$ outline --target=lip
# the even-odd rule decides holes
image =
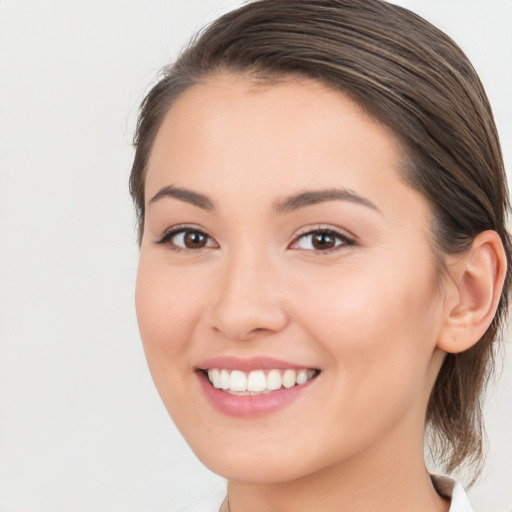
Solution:
[[[248,372],[255,370],[280,369],[296,369],[311,368],[310,366],[291,363],[269,357],[256,357],[248,359],[244,359],[233,357],[216,357],[203,361],[198,365],[196,373],[202,389],[206,397],[216,410],[227,416],[242,418],[251,418],[275,413],[296,401],[304,394],[308,392],[318,376],[316,376],[305,383],[288,388],[282,388],[268,393],[253,395],[241,395],[231,394],[212,386],[206,374],[206,370],[210,368],[218,368]]]
[[[243,358],[227,356],[216,356],[200,362],[197,366],[198,369],[203,370],[207,370],[213,368],[218,368],[230,370],[240,370],[245,372],[249,372],[255,370],[265,370],[278,369],[282,370],[291,369],[299,370],[304,368],[309,369],[316,369],[308,365],[296,364],[270,357],[261,357]]]

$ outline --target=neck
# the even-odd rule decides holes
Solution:
[[[348,461],[325,468],[311,475],[291,481],[275,483],[251,483],[235,481],[228,481],[229,512],[309,512],[316,509],[326,512],[348,511],[353,512],[404,512],[412,510],[416,512],[447,512],[450,504],[437,494],[432,484],[423,459],[423,445],[421,441],[413,450],[405,448],[406,442],[390,452],[376,453],[374,446],[369,454],[360,453]]]

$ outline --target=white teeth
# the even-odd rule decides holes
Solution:
[[[224,390],[228,390],[230,387],[230,375],[228,371],[224,369],[220,371],[220,388]]]
[[[259,392],[263,391],[267,388],[267,384],[266,379],[264,372],[260,370],[261,371],[254,371],[250,372],[247,381],[247,391],[255,392]]]
[[[274,369],[270,370],[267,376],[267,389],[270,390],[275,390],[280,389],[281,385],[282,387],[282,382],[280,370]]]
[[[300,370],[297,372],[296,383],[299,385],[304,384],[308,379],[308,374],[307,370]]]
[[[220,371],[217,369],[212,369],[208,374],[211,382],[215,388],[220,388],[221,386],[221,382]]]
[[[235,370],[231,372],[230,379],[230,391],[247,391],[247,378],[244,372],[239,371]]]
[[[296,383],[296,373],[294,370],[288,369],[284,372],[282,379],[282,384],[285,388],[289,388],[293,387]]]
[[[266,372],[262,370],[255,370],[248,373],[238,370],[232,370],[213,368],[208,370],[208,378],[214,387],[232,393],[245,395],[254,394],[266,393],[277,390],[283,387],[288,389],[296,385],[300,385],[304,384],[315,376],[316,371],[311,369],[302,369],[298,370],[288,369],[284,370],[272,369]]]

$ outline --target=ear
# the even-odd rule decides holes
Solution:
[[[471,247],[462,257],[458,255],[450,257],[448,264],[448,270],[450,277],[447,281],[446,298],[444,306],[444,320],[439,336],[437,345],[441,350],[451,353],[457,353],[468,349],[479,341],[491,323],[496,312],[500,298],[506,273],[507,261],[502,242],[498,234],[494,231],[486,231],[479,234],[474,240]]]

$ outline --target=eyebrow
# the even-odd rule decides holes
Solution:
[[[149,202],[151,204],[165,197],[171,197],[198,207],[209,212],[215,210],[215,206],[212,200],[207,197],[207,196],[189,189],[177,187],[171,185],[162,188],[153,196]]]
[[[368,199],[360,195],[353,191],[346,189],[330,188],[326,189],[313,191],[306,191],[286,198],[278,203],[275,208],[277,213],[287,213],[292,212],[304,207],[327,201],[336,200],[348,201],[360,205],[367,207],[381,213],[378,207]]]
[[[367,207],[380,213],[379,209],[373,202],[349,189],[330,188],[321,190],[305,191],[288,197],[276,204],[275,209],[276,213],[289,213],[305,207],[328,201],[336,200],[347,201]],[[186,188],[176,187],[172,185],[161,188],[150,200],[149,205],[165,197],[171,197],[198,207],[207,211],[213,211],[216,209],[213,201],[205,195]]]

